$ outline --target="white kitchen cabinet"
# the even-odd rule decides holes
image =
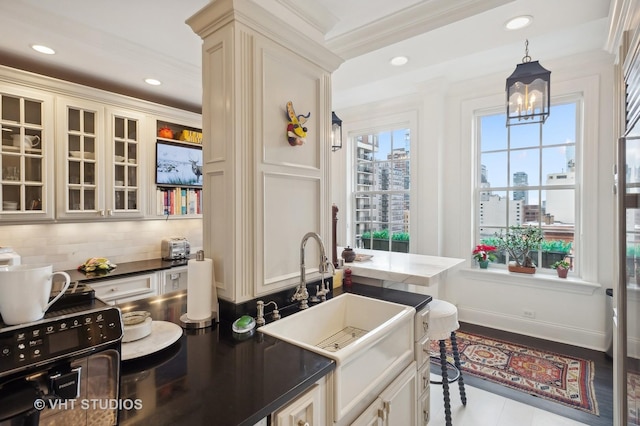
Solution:
[[[89,285],[94,289],[96,297],[108,303],[113,304],[123,303],[158,295],[158,280],[159,274],[155,272],[154,273],[140,274],[124,278],[115,279],[92,282]]]
[[[3,222],[12,221],[28,221],[54,219],[54,102],[53,97],[45,93],[25,88],[0,83],[0,125],[1,129],[0,172],[0,218]]]
[[[416,421],[415,425],[427,426],[430,416],[430,350],[429,339],[427,335],[429,324],[429,316],[430,310],[428,304],[425,308],[416,313],[414,325],[415,349],[415,367],[417,370],[416,382],[417,388]]]
[[[145,150],[141,148],[141,139],[144,127],[144,115],[131,111],[108,108],[104,104],[81,99],[60,97],[57,101],[56,119],[58,123],[58,137],[59,145],[57,165],[63,178],[59,182],[57,201],[57,218],[131,218],[144,216],[144,210],[141,204],[143,198],[144,182],[142,170]]]
[[[289,403],[274,413],[272,417],[272,426],[322,426],[326,425],[327,414],[326,413],[326,391],[325,378],[320,380],[307,391],[293,401]]]
[[[172,269],[160,271],[161,276],[160,285],[161,290],[161,294],[165,294],[170,292],[182,290],[186,290],[188,285],[188,266],[180,266],[170,268]]]
[[[418,402],[417,396],[418,388],[416,381],[416,365],[413,361],[380,395],[352,424],[352,426],[377,425],[383,426],[401,426],[418,425],[417,415],[418,411],[416,407]]]

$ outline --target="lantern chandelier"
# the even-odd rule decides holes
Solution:
[[[518,125],[536,123],[544,123],[549,116],[550,104],[550,76],[551,72],[542,67],[537,60],[532,62],[529,55],[528,46],[529,42],[526,39],[525,48],[525,55],[522,60],[523,62],[517,66],[514,72],[506,79],[506,95],[507,117],[506,126]]]

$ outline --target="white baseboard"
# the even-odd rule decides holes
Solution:
[[[460,321],[519,334],[572,345],[580,347],[604,352],[606,349],[605,333],[595,332],[591,330],[569,327],[559,324],[543,322],[538,320],[506,315],[501,313],[479,310],[462,306],[457,306],[458,310],[458,317]]]

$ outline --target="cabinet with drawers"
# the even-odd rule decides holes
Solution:
[[[89,285],[95,290],[95,296],[110,304],[116,304],[133,301],[134,300],[158,295],[158,273],[152,273],[140,274],[122,278],[114,279],[97,282],[93,282]]]
[[[429,323],[429,304],[424,308],[415,314],[415,320],[414,328],[415,346],[415,355],[417,374],[417,420],[417,425],[423,426],[428,424],[430,415],[430,364],[429,360],[430,356],[429,341],[427,334]]]

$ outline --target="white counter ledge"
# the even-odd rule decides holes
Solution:
[[[345,263],[345,268],[350,267],[353,276],[357,276],[415,285],[426,286],[436,285],[445,273],[450,269],[462,264],[465,259],[443,257],[363,249],[354,249],[356,254],[371,255],[371,259],[363,261],[356,261],[349,263]],[[341,256],[343,247],[337,247],[337,255]]]

